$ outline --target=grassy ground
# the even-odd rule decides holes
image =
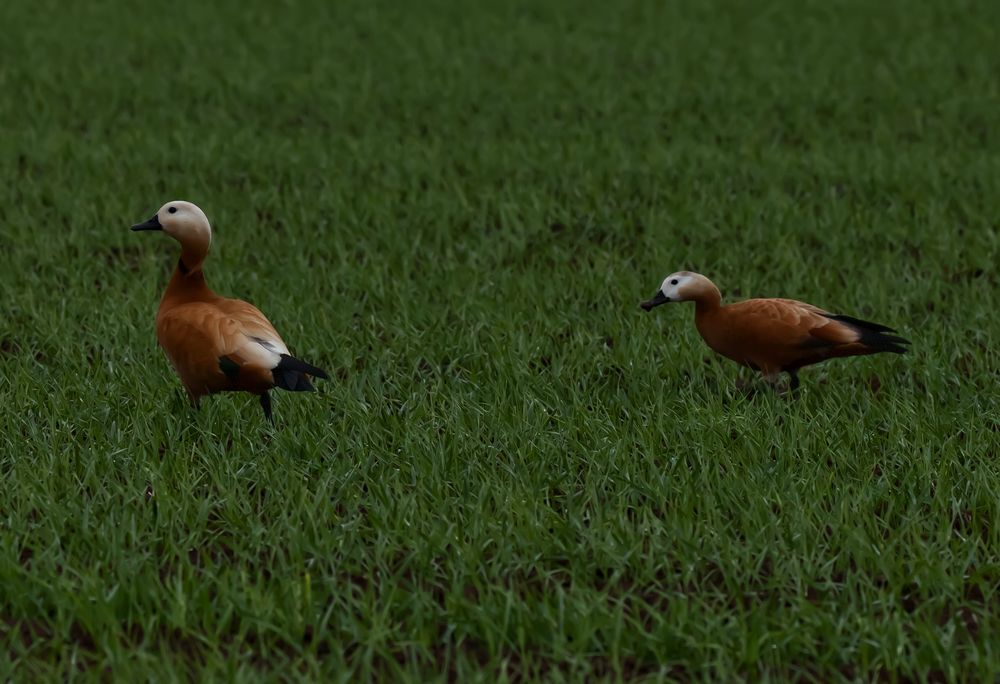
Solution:
[[[996,680],[1000,675],[1000,583],[997,263],[1000,186],[998,6],[987,2],[646,2],[320,3],[174,2],[149,11],[105,0],[83,3],[15,0],[0,5],[0,370],[0,676],[14,678],[430,680],[617,679]],[[219,292],[250,299],[268,313],[295,352],[332,372],[317,394],[276,396],[277,429],[268,428],[253,397],[227,394],[189,410],[154,338],[153,315],[177,250],[164,236],[126,230],[175,197],[200,203],[217,229],[207,275]],[[737,389],[744,372],[706,350],[685,306],[639,311],[665,274],[684,267],[706,272],[730,298],[782,295],[891,324],[914,341],[913,354],[837,361],[805,372],[798,401]]]

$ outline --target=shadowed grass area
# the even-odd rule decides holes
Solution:
[[[432,680],[979,680],[997,680],[1000,484],[996,297],[1000,192],[998,5],[984,2],[825,2],[535,3],[175,3],[160,9],[20,0],[0,5],[0,199],[0,636],[3,679],[215,679]],[[316,395],[277,394],[273,430],[250,395],[219,395],[190,410],[154,336],[154,313],[177,251],[165,236],[127,231],[170,198],[197,202],[211,218],[216,236],[206,269],[211,286],[259,305],[296,353],[331,372]],[[890,325],[914,341],[912,353],[840,360],[804,371],[797,401],[740,387],[750,374],[713,355],[696,335],[690,308],[637,309],[667,273],[687,267],[710,276],[728,299],[781,295]]]

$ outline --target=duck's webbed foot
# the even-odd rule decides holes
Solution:
[[[779,381],[780,372],[767,373],[763,375],[764,379],[774,392],[780,396],[795,396],[800,385],[799,379],[796,370],[785,370],[789,375],[789,383],[783,387]]]

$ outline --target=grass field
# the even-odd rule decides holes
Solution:
[[[1000,442],[997,275],[1000,210],[1000,4],[984,2],[534,2],[171,3],[153,11],[103,0],[84,3],[14,0],[0,7],[0,371],[0,679],[226,680],[779,680],[996,681],[1000,676]],[[219,395],[192,411],[155,340],[153,315],[178,251],[163,235],[129,233],[169,198],[196,201],[212,219],[216,237],[206,271],[216,290],[257,303],[299,355],[331,371],[317,394],[275,397],[276,429],[268,427],[253,396]],[[798,400],[739,389],[750,375],[706,349],[685,306],[638,310],[666,274],[686,267],[709,275],[729,299],[783,295],[892,325],[913,341],[913,353],[837,361],[804,371]]]

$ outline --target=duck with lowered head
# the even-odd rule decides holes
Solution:
[[[717,353],[760,372],[772,384],[781,372],[789,373],[791,391],[799,387],[798,369],[832,358],[873,354],[882,352],[905,353],[908,340],[893,334],[894,330],[886,326],[845,315],[835,314],[800,301],[776,298],[754,299],[723,305],[720,291],[706,276],[689,271],[680,271],[667,276],[654,296],[640,305],[646,312],[665,303],[691,301],[695,303],[695,324],[704,341]]]

